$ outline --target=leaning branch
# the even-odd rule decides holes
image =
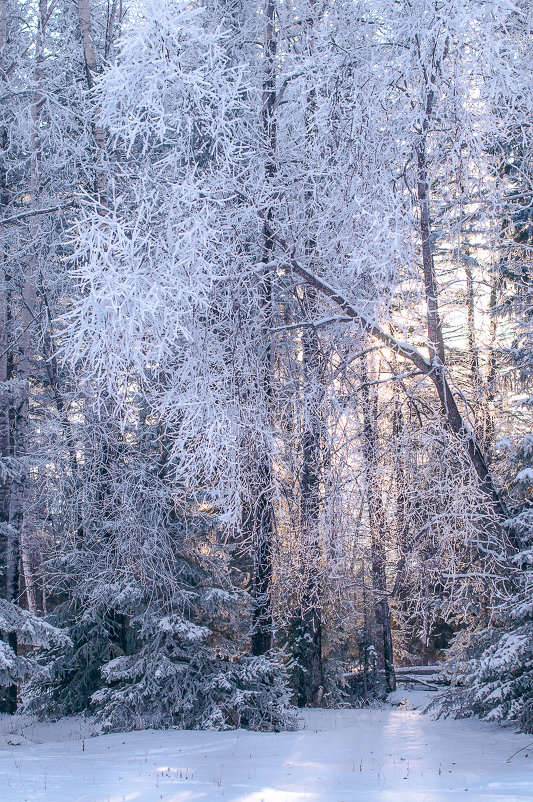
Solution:
[[[336,323],[347,323],[351,322],[352,318],[345,316],[331,316],[333,317],[324,318],[320,320],[312,321],[304,321],[286,325],[272,329],[272,333],[280,333],[297,329],[308,328],[315,329]]]
[[[305,281],[331,300],[345,313],[347,319],[354,320],[359,323],[364,332],[375,338],[391,350],[409,360],[425,375],[431,374],[433,366],[417,349],[409,344],[395,338],[381,327],[370,320],[363,314],[337,289],[296,260],[285,240],[273,231],[265,215],[259,210],[258,215],[263,222],[269,237],[280,245],[288,256],[288,265],[292,272],[302,277]]]
[[[58,206],[41,209],[35,209],[20,213],[0,220],[0,225],[5,225],[42,214],[50,213],[62,210],[66,206],[68,206],[68,204]]]
[[[441,405],[445,425],[463,441],[472,465],[479,479],[482,488],[496,517],[495,524],[506,546],[511,546],[514,551],[519,550],[519,543],[512,533],[507,537],[502,528],[500,522],[508,517],[506,507],[494,484],[481,450],[474,434],[464,422],[447,379],[447,370],[438,356],[431,360],[426,359],[418,349],[408,343],[398,340],[364,315],[338,290],[299,262],[285,240],[275,232],[264,214],[259,209],[258,214],[264,225],[264,230],[273,242],[277,242],[285,252],[287,261],[285,266],[339,306],[347,317],[357,322],[365,333],[376,339],[395,353],[410,361],[420,372],[431,379],[437,391]]]

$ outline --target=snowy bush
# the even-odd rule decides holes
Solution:
[[[139,729],[149,727],[157,728],[173,726],[194,729],[225,729],[237,727],[271,731],[294,727],[295,719],[289,703],[290,693],[287,686],[287,670],[276,652],[258,657],[235,654],[222,654],[208,645],[209,630],[178,615],[162,618],[142,634],[143,646],[136,654],[116,658],[103,667],[102,673],[107,685],[92,695],[93,709],[106,730]]]
[[[44,621],[28,611],[24,610],[12,603],[0,599],[0,632],[6,638],[13,632],[16,636],[17,644],[26,647],[28,655],[18,655],[8,642],[0,639],[0,687],[6,687],[16,684],[26,677],[40,673],[40,666],[31,653],[31,648],[50,649],[69,646],[71,641],[64,632]]]

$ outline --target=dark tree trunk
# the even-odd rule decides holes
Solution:
[[[19,604],[21,586],[21,557],[25,534],[25,507],[27,484],[27,460],[29,452],[30,424],[29,414],[30,380],[32,369],[32,340],[36,306],[37,255],[31,252],[25,266],[25,274],[22,293],[20,317],[21,333],[17,340],[15,354],[17,386],[13,404],[11,453],[16,469],[10,484],[9,497],[9,518],[6,578],[6,600]],[[42,71],[45,54],[45,31],[48,15],[48,0],[39,0],[39,13],[35,52],[34,85],[31,106],[30,202],[32,210],[38,209],[40,190],[40,171],[42,152],[42,145],[40,137],[40,111],[42,103]],[[38,222],[32,222],[30,229],[32,242],[38,242]],[[17,647],[17,633],[10,633],[9,640],[15,652]],[[16,703],[16,688],[9,688],[10,704]],[[26,586],[31,587],[31,578],[27,578]]]
[[[299,673],[298,702],[300,706],[319,705],[322,700],[324,680],[322,662],[322,590],[319,572],[321,562],[320,531],[320,483],[322,467],[322,432],[323,424],[321,406],[323,395],[321,376],[321,359],[319,335],[314,326],[304,326],[302,333],[302,464],[300,480],[300,529],[306,551],[304,572],[305,582],[299,626],[301,639],[300,652],[305,654],[302,669]],[[312,84],[306,94],[305,133],[308,158],[311,163],[318,134],[316,123],[316,88]],[[313,193],[308,190],[305,194],[305,213],[309,232],[305,245],[305,252],[308,263],[312,265],[316,249],[316,241],[311,233],[314,221],[313,214]],[[303,286],[302,308],[306,319],[312,322],[318,310],[317,293],[315,287]],[[309,13],[305,23],[304,46],[310,58],[314,56],[314,17],[316,0],[309,0]]]
[[[271,648],[273,627],[272,616],[271,593],[272,565],[272,540],[274,529],[273,509],[271,497],[271,490],[272,470],[270,461],[264,460],[257,478],[261,484],[252,510],[253,544],[253,573],[251,586],[253,602],[253,626],[251,644],[252,654],[257,656],[265,653]]]
[[[272,459],[266,434],[264,446],[256,454],[256,467],[250,466],[254,480],[251,495],[251,507],[249,515],[253,541],[253,573],[251,586],[254,605],[252,639],[251,646],[253,655],[264,654],[272,645],[272,612],[270,587],[272,576],[272,543],[275,525],[272,497],[273,479]],[[275,25],[275,0],[266,0],[265,11],[264,65],[262,121],[266,163],[265,169],[267,182],[272,180],[276,174],[277,129],[275,109],[276,93],[276,67],[277,45]],[[266,404],[266,421],[267,429],[270,422],[272,402],[272,350],[270,329],[272,310],[272,277],[270,265],[275,247],[275,242],[270,232],[274,212],[270,207],[267,212],[267,220],[263,228],[263,262],[265,266],[261,277],[260,294],[262,341],[266,344],[264,354],[259,354],[260,364],[260,392]]]
[[[11,377],[12,360],[9,355],[9,289],[10,277],[7,272],[3,248],[0,252],[0,384],[0,451],[0,458],[5,465],[9,462],[11,450],[10,415],[10,395],[7,389],[7,383]],[[9,200],[6,157],[8,146],[8,133],[7,124],[0,126],[0,216],[5,218]],[[0,479],[0,525],[7,525],[9,521],[9,488],[10,484],[8,476],[2,475]],[[2,55],[6,40],[7,14],[7,0],[0,0],[0,75],[4,67]],[[6,558],[5,531],[0,531],[0,558],[3,562]]]
[[[376,636],[377,668],[383,677],[386,691],[390,692],[396,689],[390,610],[388,600],[385,544],[387,540],[386,520],[377,472],[377,399],[373,404],[370,396],[368,371],[365,359],[363,363],[362,390],[363,428],[363,448],[365,464],[365,475],[367,491],[367,505],[370,536],[372,583],[374,595],[374,613],[376,624]]]
[[[81,36],[87,84],[89,89],[93,88],[98,69],[97,65],[96,52],[91,21],[89,0],[78,0],[78,6]],[[106,146],[105,132],[99,121],[98,109],[94,111],[92,122],[92,130],[94,142],[96,147],[95,164],[95,196],[102,204],[102,213],[105,213],[105,203],[107,191],[107,182],[105,172],[104,158]],[[116,11],[116,3],[113,3],[113,8],[110,15],[113,21],[110,28],[108,23],[106,39],[112,36]],[[111,38],[106,43],[106,53],[111,48]]]
[[[4,464],[9,464],[12,451],[11,421],[12,417],[11,398],[7,388],[7,383],[12,377],[12,360],[9,354],[9,289],[10,277],[6,271],[4,251],[0,255],[0,381],[3,386],[0,396],[0,458]],[[0,533],[0,558],[2,566],[5,570],[5,587],[3,591],[7,600],[12,600],[18,598],[18,566],[17,553],[12,532],[9,526],[9,517],[11,480],[6,474],[0,478],[0,525],[3,529]],[[0,128],[0,215],[4,218],[9,201],[7,167],[5,161],[8,145],[8,133],[7,126],[3,124]],[[0,74],[3,68],[2,54],[6,41],[7,15],[7,0],[0,0]],[[7,688],[2,704],[4,711],[11,714],[17,711],[17,686],[13,685]],[[8,645],[17,653],[17,642],[16,633],[7,633]]]
[[[431,240],[430,195],[426,139],[434,103],[434,91],[430,90],[428,94],[422,130],[416,149],[418,171],[417,180],[418,197],[420,209],[420,231],[422,246],[422,256],[427,312],[428,346],[431,366],[429,374],[434,382],[441,405],[444,422],[465,444],[472,465],[478,477],[480,485],[488,500],[487,525],[497,528],[499,537],[505,547],[516,549],[519,544],[510,542],[499,521],[507,517],[507,511],[501,498],[494,485],[474,429],[466,426],[448,382],[445,361],[445,355]]]
[[[303,665],[298,677],[298,705],[303,706],[320,704],[323,689],[322,650],[322,593],[319,575],[321,553],[319,536],[321,453],[320,372],[320,346],[317,332],[311,325],[303,329],[302,340],[303,404],[302,467],[300,481],[301,504],[300,517],[301,536],[306,548],[304,574],[305,587],[303,593],[299,629],[301,644],[299,651]],[[304,308],[308,316],[312,318],[316,305],[316,291],[310,287],[305,289]]]

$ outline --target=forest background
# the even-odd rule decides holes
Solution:
[[[395,689],[394,666],[443,660],[451,688],[440,703],[442,711],[509,720],[526,730],[533,729],[531,439],[532,37],[533,13],[528,0],[257,0],[141,0],[0,0],[0,632],[0,679],[7,713],[22,709],[54,717],[90,710],[107,730],[150,726],[283,728],[293,724],[292,705],[361,704]]]

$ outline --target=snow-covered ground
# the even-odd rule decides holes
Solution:
[[[290,733],[270,734],[244,732],[147,731],[91,737],[91,728],[79,719],[48,725],[0,717],[0,802],[161,802],[192,802],[196,800],[224,800],[234,802],[432,802],[479,802],[533,800],[533,747],[517,752],[531,742],[531,736],[516,735],[510,730],[472,719],[463,721],[433,720],[412,708],[425,694],[411,694],[409,707],[355,710],[311,710],[303,712],[304,729]]]

